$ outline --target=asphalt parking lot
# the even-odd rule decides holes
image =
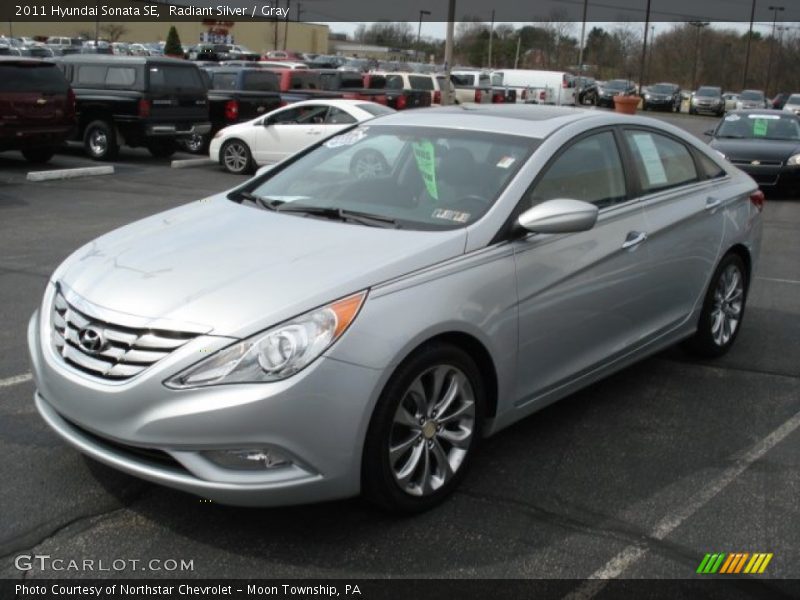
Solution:
[[[24,181],[29,167],[17,153],[0,154],[0,478],[0,578],[80,577],[86,574],[37,570],[26,574],[13,567],[18,554],[40,554],[79,559],[150,558],[194,560],[192,572],[105,572],[97,576],[264,577],[475,577],[498,578],[691,578],[706,552],[773,552],[765,578],[800,578],[800,241],[800,200],[789,198],[767,198],[761,264],[752,285],[746,318],[736,345],[726,357],[712,363],[696,363],[677,348],[662,353],[566,399],[487,440],[462,488],[438,509],[414,518],[393,518],[356,500],[284,509],[247,509],[224,507],[126,476],[81,456],[51,433],[34,410],[25,339],[27,320],[39,302],[49,274],[74,248],[115,227],[230,187],[243,180],[214,166],[172,170],[166,161],[123,150],[114,175],[33,183]],[[709,118],[665,114],[664,118],[700,135],[716,121]],[[75,150],[55,156],[49,169],[94,165]]]

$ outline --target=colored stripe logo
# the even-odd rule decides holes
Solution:
[[[722,553],[706,554],[697,569],[696,573],[701,574],[763,574],[772,558],[774,553],[748,553]]]

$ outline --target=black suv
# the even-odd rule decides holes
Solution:
[[[53,62],[14,57],[0,57],[0,150],[20,150],[28,161],[38,163],[45,162],[50,159],[58,147],[67,139],[75,125],[75,97],[66,80]]]
[[[140,57],[89,55],[70,55],[60,59],[59,63],[75,93],[78,118],[77,139],[82,140],[87,154],[95,160],[109,160],[115,157],[121,143],[131,147],[146,146],[155,157],[169,157],[176,151],[176,142],[196,134],[204,135],[210,132],[209,113],[206,82],[195,64],[184,60],[160,57]]]

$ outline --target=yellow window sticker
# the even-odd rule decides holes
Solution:
[[[433,199],[438,200],[438,193],[435,170],[435,151],[433,143],[427,139],[422,141],[413,143],[413,151],[418,169],[423,179],[428,193]]]

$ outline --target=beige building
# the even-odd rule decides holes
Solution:
[[[174,22],[183,45],[191,45],[201,41],[201,36],[213,30],[217,35],[232,37],[234,43],[243,45],[254,51],[261,52],[278,49],[324,54],[328,52],[329,27],[325,25],[290,21],[247,21],[225,22],[216,21],[202,22]],[[76,22],[15,22],[5,27],[14,27],[12,31],[0,31],[4,34],[35,37],[63,36],[74,37],[85,34],[94,39],[97,25],[96,21]],[[165,41],[170,23],[154,22],[126,22],[110,23],[100,22],[99,27],[99,38],[109,39],[112,26],[124,28],[117,41],[134,42],[148,42]]]

